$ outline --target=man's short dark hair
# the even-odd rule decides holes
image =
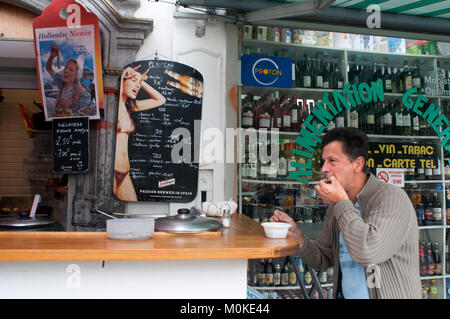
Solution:
[[[354,161],[357,157],[362,156],[366,163],[368,158],[368,139],[366,134],[362,131],[360,129],[348,127],[342,127],[333,129],[325,134],[322,140],[323,147],[332,142],[337,141],[343,142],[343,151],[348,157],[350,161]]]

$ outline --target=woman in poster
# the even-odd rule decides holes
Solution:
[[[143,74],[137,71],[141,65],[132,68],[128,66],[122,73],[119,99],[116,142],[116,151],[114,171],[113,192],[118,199],[126,201],[137,201],[136,193],[129,173],[130,169],[130,165],[128,153],[128,144],[129,136],[134,133],[135,127],[130,115],[131,112],[148,110],[163,105],[166,101],[165,97],[157,91],[146,82],[148,69]],[[136,100],[138,93],[142,89],[151,97],[150,99]]]
[[[52,45],[49,58],[45,66],[46,71],[50,74],[58,88],[55,107],[54,108],[54,114],[56,117],[67,116],[73,116],[77,112],[82,114],[83,109],[87,107],[90,108],[92,102],[90,93],[82,86],[80,82],[82,66],[80,66],[76,60],[72,59],[67,61],[62,72],[58,72],[54,71],[53,60],[57,58],[58,69],[61,63],[60,58],[60,49],[57,45]],[[91,110],[95,111],[95,107]]]

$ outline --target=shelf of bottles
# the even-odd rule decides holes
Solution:
[[[427,55],[374,52],[320,47],[300,44],[248,39],[240,39],[240,53],[290,57],[293,61],[294,76],[291,89],[239,86],[239,127],[245,129],[238,142],[246,147],[238,149],[243,160],[239,166],[239,210],[260,222],[270,217],[275,209],[281,209],[287,212],[301,225],[320,225],[327,207],[321,204],[312,187],[321,179],[320,166],[320,146],[313,156],[313,173],[307,186],[288,178],[292,160],[300,163],[303,159],[293,153],[294,144],[306,118],[317,101],[321,99],[324,93],[343,89],[344,83],[357,84],[361,82],[370,82],[381,77],[385,94],[385,101],[360,105],[351,112],[343,110],[329,124],[326,131],[336,127],[357,127],[366,132],[370,141],[381,141],[436,144],[440,152],[437,167],[405,168],[405,190],[410,197],[417,214],[421,244],[419,248],[421,266],[425,261],[430,266],[427,273],[421,268],[424,298],[445,298],[446,290],[450,288],[446,281],[450,281],[449,245],[450,211],[450,154],[439,145],[440,139],[426,121],[404,107],[401,101],[404,93],[411,88],[418,88],[418,94],[410,96],[414,98],[421,94],[427,98],[424,110],[430,102],[441,106],[441,111],[450,120],[450,57]],[[260,150],[269,156],[272,144],[278,148],[279,158],[278,165],[261,161]],[[272,137],[252,140],[245,134],[254,128],[257,136]],[[333,99],[330,93],[329,98],[333,104]],[[427,248],[431,242],[431,251]],[[372,174],[377,171],[372,167]]]
[[[264,299],[303,299],[304,297],[301,292],[293,266],[288,257],[280,257],[282,258],[252,259],[248,259],[247,280],[247,284],[262,293]],[[333,268],[330,268],[326,271],[319,272],[318,276],[319,282],[327,299],[332,299],[333,291],[333,281],[334,279]],[[294,256],[299,268],[301,278],[305,281],[305,286],[308,292],[311,287],[312,278],[310,273],[305,271],[301,260],[298,256]],[[316,291],[312,298],[318,298],[318,292]]]

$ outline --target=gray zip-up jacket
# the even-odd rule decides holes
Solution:
[[[361,213],[361,218],[350,200],[343,200],[328,208],[323,227],[316,240],[306,239],[304,247],[299,251],[299,255],[305,264],[317,270],[325,270],[333,265],[334,271],[334,292],[335,298],[339,271],[339,232],[342,232],[343,238],[348,251],[354,262],[365,267],[370,297],[374,299],[389,298],[421,298],[421,285],[419,271],[419,234],[416,214],[411,202],[404,190],[399,187],[377,180],[373,175],[369,175],[367,182],[357,197]]]

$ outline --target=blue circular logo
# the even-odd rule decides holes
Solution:
[[[259,84],[264,85],[270,85],[277,81],[282,72],[274,61],[268,58],[260,58],[253,64],[252,73],[253,77]]]

